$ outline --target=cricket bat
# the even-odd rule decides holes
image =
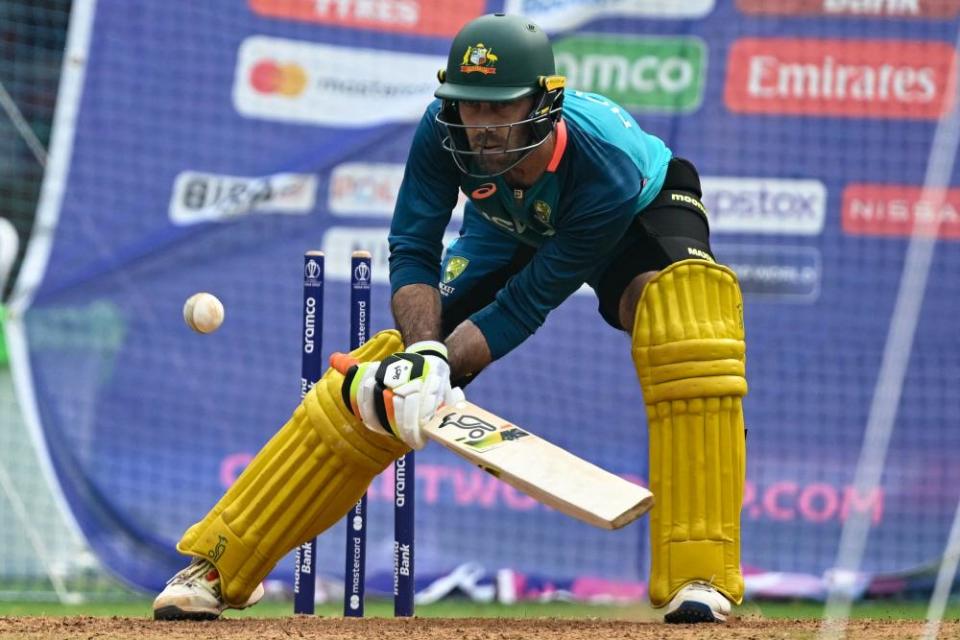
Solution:
[[[462,401],[453,406],[441,407],[434,418],[423,428],[429,438],[543,504],[583,522],[605,529],[618,529],[639,518],[654,505],[653,494],[645,488],[617,476],[543,439],[468,401]],[[357,361],[345,354],[337,353],[331,356],[331,365],[343,374]]]

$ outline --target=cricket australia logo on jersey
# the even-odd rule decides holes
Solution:
[[[448,260],[444,270],[443,279],[443,283],[448,283],[460,276],[469,264],[469,260],[461,256],[451,256]]]
[[[469,259],[461,256],[450,256],[445,264],[442,279],[440,285],[440,290],[443,295],[450,295],[454,293],[455,288],[449,284],[463,273],[469,263]]]
[[[496,65],[498,58],[494,53],[481,42],[467,48],[461,63],[460,70],[463,73],[473,73],[478,72],[487,75],[496,73]]]

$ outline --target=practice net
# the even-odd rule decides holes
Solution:
[[[749,593],[824,597],[845,522],[863,513],[871,528],[854,582],[858,595],[926,581],[943,552],[960,491],[958,448],[960,353],[954,319],[960,313],[959,190],[950,187],[939,200],[923,192],[937,127],[954,105],[958,2],[724,1],[666,2],[395,0],[344,2],[273,0],[129,3],[118,0],[75,0],[37,229],[11,305],[10,337],[20,410],[5,412],[0,442],[30,527],[0,527],[0,578],[17,580],[26,555],[36,576],[48,573],[24,536],[29,528],[47,536],[52,517],[110,573],[144,589],[156,589],[184,563],[173,544],[208,509],[295,406],[298,397],[301,254],[310,248],[326,251],[325,351],[346,348],[348,255],[361,248],[374,254],[373,327],[389,327],[386,233],[413,128],[431,97],[452,36],[463,22],[489,9],[525,14],[548,31],[571,90],[596,91],[616,101],[700,171],[716,255],[737,271],[744,291],[748,349],[748,481],[743,514],[743,555]],[[638,583],[647,579],[646,523],[612,533],[591,529],[533,503],[436,446],[418,456],[416,550],[418,576],[440,575],[470,561],[490,575],[507,568],[537,584]],[[626,337],[602,323],[591,290],[570,298],[532,338],[470,385],[470,399],[617,473],[643,480],[647,473],[645,412]],[[897,356],[888,337],[915,220],[939,220],[902,375],[891,388],[876,384],[885,358]],[[898,394],[879,486],[855,486],[855,471],[876,396]],[[385,475],[372,488],[368,574],[389,574],[392,554],[391,483]],[[179,314],[184,299],[201,289],[217,294],[228,309],[225,326],[209,337],[189,333]],[[316,566],[336,583],[344,571],[342,526],[321,537]],[[79,574],[86,569],[71,550],[62,565]],[[4,29],[19,37],[32,28],[13,19]],[[58,39],[31,44],[59,57]],[[33,10],[55,18],[62,9],[52,4]],[[289,557],[273,577],[291,580]],[[4,47],[1,70],[19,50]]]

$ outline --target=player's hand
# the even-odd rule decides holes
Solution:
[[[355,364],[346,371],[342,392],[344,401],[369,429],[390,433],[415,449],[420,449],[427,443],[421,427],[431,420],[441,405],[454,403],[463,399],[462,390],[451,388],[449,366],[446,361],[446,348],[439,342],[423,342],[412,345],[407,351],[394,354],[381,361]]]
[[[415,371],[406,385],[394,390],[394,404],[397,428],[400,432],[399,437],[416,450],[422,448],[427,441],[420,428],[433,419],[440,406],[453,404],[464,399],[464,395],[461,389],[451,387],[450,376],[450,369],[447,359],[447,349],[441,342],[431,341],[423,341],[411,345],[397,357],[423,357],[424,367],[419,373]]]

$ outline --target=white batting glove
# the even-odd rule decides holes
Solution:
[[[440,406],[464,400],[463,390],[451,388],[449,366],[446,360],[447,351],[443,343],[427,341],[414,344],[404,352],[391,355],[380,362],[368,362],[351,367],[346,376],[342,391],[344,401],[369,429],[394,435],[413,449],[422,449],[427,442],[421,428],[432,419]]]
[[[447,359],[447,349],[443,343],[435,341],[422,341],[409,346],[404,353],[423,357],[425,365],[421,374],[402,386],[394,389],[394,412],[398,436],[414,449],[421,449],[427,442],[421,428],[434,418],[437,410],[442,406],[464,400],[463,390],[451,388],[450,369]]]

